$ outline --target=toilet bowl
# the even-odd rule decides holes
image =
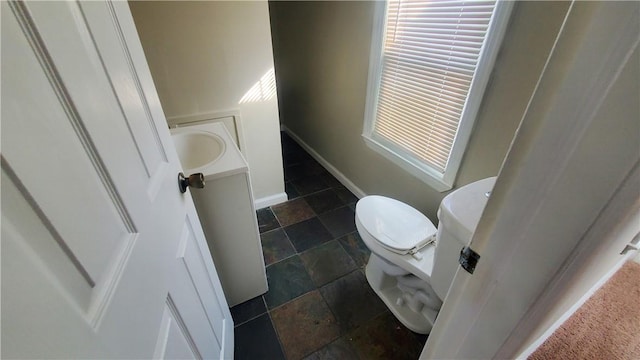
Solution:
[[[366,278],[373,289],[391,311],[406,327],[415,332],[425,334],[430,332],[457,269],[460,250],[469,243],[474,232],[496,178],[492,177],[463,186],[445,197],[438,210],[439,228],[435,227],[429,219],[417,210],[397,200],[377,195],[367,196],[359,200],[356,205],[355,220],[357,229],[363,241],[372,252],[366,267]]]

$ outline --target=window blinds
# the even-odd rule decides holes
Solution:
[[[438,171],[444,173],[479,59],[482,47],[495,6],[495,1],[435,1],[389,0],[388,4],[382,58],[382,67],[374,132]]]

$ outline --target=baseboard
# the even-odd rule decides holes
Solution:
[[[264,197],[254,200],[254,205],[256,210],[279,204],[287,201],[288,197],[286,192],[280,193]]]
[[[317,161],[330,173],[342,184],[356,196],[360,199],[366,196],[366,194],[363,190],[358,187],[341,172],[313,149],[297,135],[285,126],[281,124],[281,129],[287,133],[291,137]]]

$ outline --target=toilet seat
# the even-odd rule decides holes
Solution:
[[[381,196],[374,195],[362,198],[356,205],[356,217],[368,234],[387,250],[401,255],[410,254],[418,256],[418,251],[435,240],[437,229],[427,217],[412,207],[397,200]]]

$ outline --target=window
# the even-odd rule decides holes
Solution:
[[[368,145],[439,191],[451,189],[483,95],[512,7],[512,2],[480,1],[438,1],[391,0],[378,5],[372,46],[364,130],[363,136]]]

